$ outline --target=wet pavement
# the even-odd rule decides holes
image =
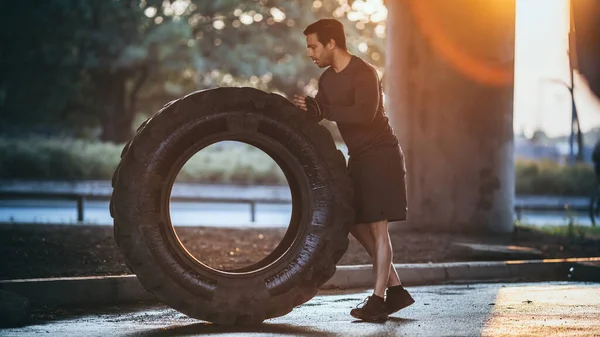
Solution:
[[[220,326],[192,319],[174,310],[161,306],[148,306],[140,308],[106,308],[92,312],[41,314],[35,324],[20,328],[0,330],[0,336],[152,336],[198,336],[202,335],[223,336],[391,336],[600,336],[600,283],[551,282],[547,283],[475,284],[412,287],[408,288],[417,303],[393,315],[386,323],[367,323],[357,321],[349,315],[349,311],[371,293],[367,290],[346,292],[336,291],[324,291],[286,316],[268,320],[256,327],[234,327]]]

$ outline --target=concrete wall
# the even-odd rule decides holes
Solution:
[[[409,214],[407,225],[414,227],[464,231],[512,231],[514,191],[513,147],[513,81],[515,18],[515,0],[426,0],[390,0],[386,2],[388,10],[387,43],[385,86],[388,114],[405,152],[408,178]]]

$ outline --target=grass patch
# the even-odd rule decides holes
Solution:
[[[530,231],[535,231],[554,236],[562,238],[567,238],[592,239],[596,240],[600,239],[600,227],[596,226],[596,227],[583,226],[572,224],[557,226],[537,226],[522,224],[518,224],[515,226],[518,230],[520,228],[529,230]]]

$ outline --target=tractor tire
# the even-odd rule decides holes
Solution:
[[[314,297],[320,286],[333,276],[337,263],[348,247],[348,228],[355,218],[351,203],[353,193],[343,154],[337,149],[329,132],[284,97],[250,88],[217,88],[193,93],[169,103],[140,126],[135,136],[123,149],[120,162],[114,174],[110,211],[114,221],[115,241],[122,251],[128,266],[137,276],[143,287],[160,301],[191,317],[223,325],[244,324],[258,324],[267,319],[284,315]],[[290,224],[279,246],[265,258],[251,266],[235,270],[218,270],[201,263],[188,253],[178,239],[171,223],[169,208],[170,195],[176,176],[189,158],[208,145],[225,140],[241,141],[260,148],[280,166],[288,181],[292,196],[292,212]]]

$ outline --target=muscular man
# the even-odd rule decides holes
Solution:
[[[327,68],[320,77],[316,98],[295,95],[294,104],[318,120],[325,118],[336,122],[349,152],[348,171],[354,183],[356,220],[350,231],[372,258],[375,272],[375,282],[373,295],[368,297],[366,301],[350,312],[353,317],[367,321],[385,321],[389,315],[414,303],[413,298],[403,287],[392,262],[392,247],[388,229],[388,221],[406,220],[407,206],[404,157],[396,136],[390,125],[384,110],[381,85],[376,71],[371,65],[347,51],[343,25],[335,19],[322,19],[308,26],[304,31],[309,56],[318,67]]]

